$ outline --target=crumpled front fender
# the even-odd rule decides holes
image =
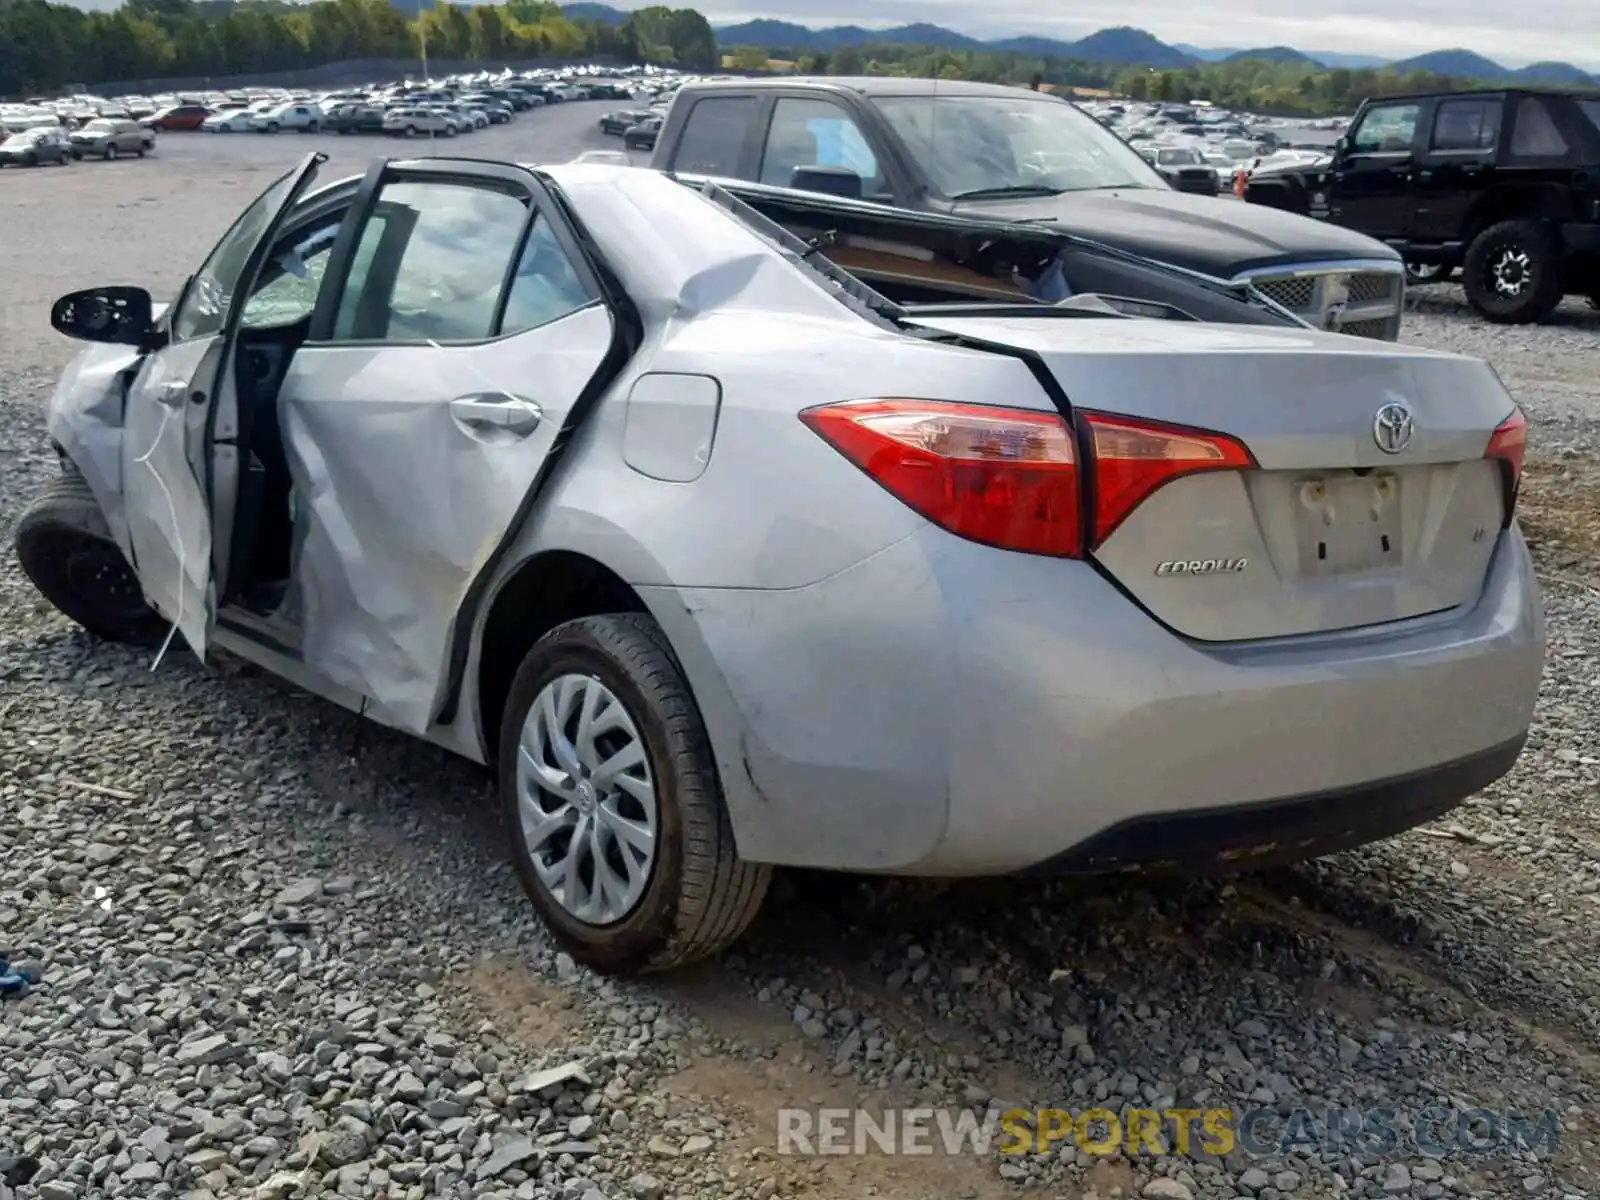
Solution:
[[[143,357],[137,347],[96,343],[75,357],[66,367],[47,406],[47,426],[51,437],[83,476],[102,511],[112,536],[131,562],[132,552],[128,535],[122,481],[122,451],[124,411],[128,387]]]

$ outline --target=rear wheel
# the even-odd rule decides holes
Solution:
[[[1536,323],[1547,319],[1562,300],[1561,255],[1554,233],[1544,225],[1535,221],[1511,220],[1491,226],[1476,237],[1467,250],[1463,267],[1463,287],[1474,310],[1491,322],[1510,324]]]
[[[660,628],[646,615],[616,614],[569,621],[542,637],[525,658],[512,684],[500,733],[499,770],[502,811],[514,863],[531,900],[555,938],[575,959],[605,973],[629,974],[668,969],[716,954],[737,939],[754,918],[769,885],[771,869],[738,859],[711,750],[698,709]]]
[[[1454,267],[1445,264],[1405,262],[1405,270],[1407,281],[1412,284],[1423,285],[1447,282],[1454,273]]]
[[[277,122],[269,122],[265,127],[265,132],[269,134],[275,134],[279,132],[280,127]]]
[[[417,127],[413,125],[407,125],[404,130],[404,135],[407,137],[415,137],[418,132]]]
[[[108,144],[103,153],[103,157],[108,161],[114,160],[118,155],[117,147],[113,144]]]
[[[15,538],[16,554],[24,572],[50,603],[85,629],[102,638],[143,646],[157,645],[168,631],[164,620],[146,604],[137,577],[111,536],[100,509],[82,476],[71,468],[50,483],[22,514]]]

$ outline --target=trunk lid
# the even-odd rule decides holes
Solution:
[[[1053,374],[1073,406],[1229,434],[1250,448],[1259,468],[1185,475],[1156,490],[1112,531],[1091,556],[1155,616],[1183,635],[1202,640],[1229,641],[1326,633],[1426,615],[1473,603],[1479,594],[1503,523],[1505,506],[1501,464],[1484,458],[1489,439],[1515,406],[1495,373],[1481,360],[1310,331],[1165,321],[1050,317],[929,317],[915,319],[926,327],[1033,352]],[[1380,445],[1379,413],[1399,404],[1411,417],[1410,439],[1392,454]]]

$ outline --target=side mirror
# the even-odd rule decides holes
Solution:
[[[792,171],[790,184],[792,188],[856,199],[862,198],[862,181],[860,176],[848,168],[832,166],[813,165],[796,167]]]
[[[148,342],[154,331],[152,298],[146,289],[127,286],[109,286],[70,293],[58,299],[51,308],[51,325],[59,332],[69,337],[84,341],[142,346]]]
[[[1348,153],[1351,144],[1348,135],[1343,135],[1336,139],[1333,148],[1333,153],[1334,157],[1341,157]]]

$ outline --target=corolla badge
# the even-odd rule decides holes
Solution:
[[[1217,558],[1198,560],[1170,560],[1161,562],[1156,567],[1154,573],[1158,577],[1179,576],[1199,576],[1220,573],[1236,573],[1244,571],[1248,565],[1248,558]]]
[[[1406,448],[1414,434],[1414,419],[1410,409],[1403,403],[1391,402],[1383,405],[1375,415],[1373,427],[1374,440],[1379,449],[1388,454],[1398,454]]]

